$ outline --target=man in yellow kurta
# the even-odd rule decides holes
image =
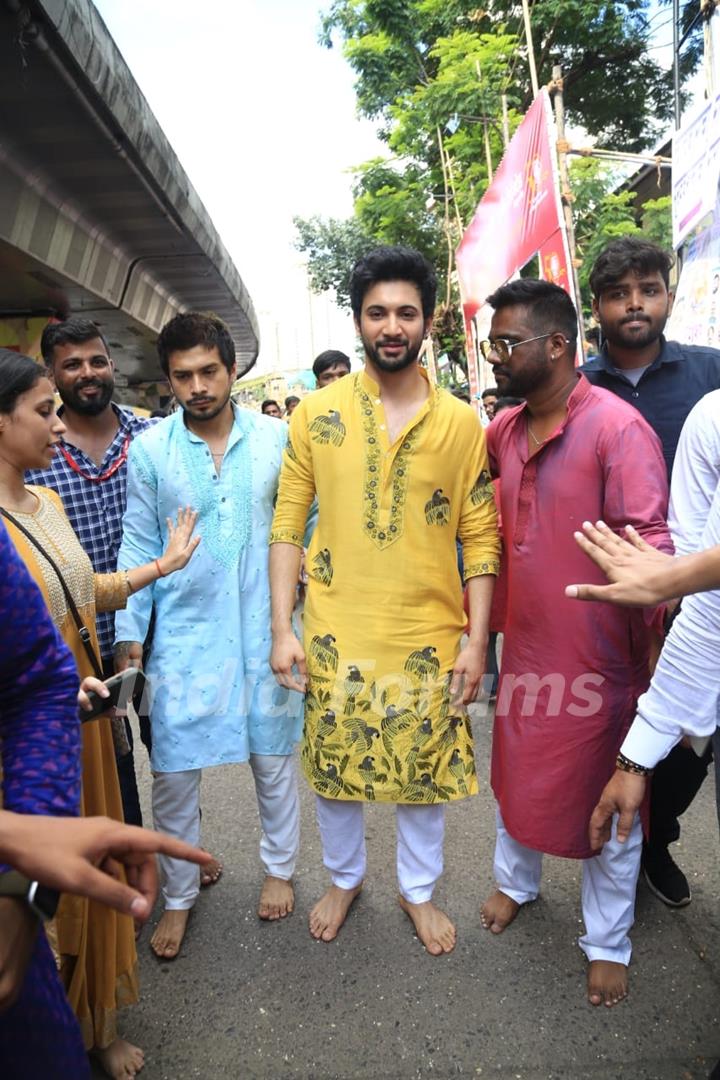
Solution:
[[[325,864],[332,874],[332,885],[310,914],[310,931],[316,939],[333,940],[361,888],[365,870],[364,801],[397,803],[397,866],[401,904],[431,954],[450,952],[456,943],[453,923],[430,899],[442,869],[445,804],[477,792],[471,733],[464,706],[475,697],[483,674],[490,602],[500,551],[484,435],[474,411],[445,391],[431,385],[416,359],[431,325],[436,293],[435,271],[419,253],[403,248],[380,248],[363,257],[352,270],[351,297],[355,322],[365,350],[365,368],[305,398],[292,415],[271,536],[270,570],[273,607],[272,667],[281,685],[306,691],[302,765],[316,797]],[[304,617],[304,649],[292,631],[291,619],[307,515],[315,494],[319,505],[318,524],[305,561],[309,578]],[[461,650],[465,621],[455,539],[461,540],[470,607],[470,638]]]

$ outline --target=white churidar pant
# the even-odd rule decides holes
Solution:
[[[299,842],[299,808],[296,770],[293,755],[251,755],[249,762],[253,775],[262,830],[260,845],[260,856],[267,875],[290,880],[294,871]],[[200,785],[202,769],[153,774],[152,807],[155,828],[196,846],[200,843]],[[198,867],[182,860],[159,856],[164,903],[167,910],[186,910],[192,907],[199,892],[200,872]]]
[[[642,848],[642,827],[637,814],[628,838],[623,845],[618,842],[616,833],[617,819],[615,814],[611,838],[598,856],[582,861],[582,883],[581,894],[583,918],[586,932],[577,942],[589,960],[607,960],[629,965],[632,952],[629,933],[634,921],[635,896]],[[520,844],[512,838],[506,829],[498,806],[496,810],[497,835],[494,864],[494,873],[499,890],[520,904],[534,900],[539,894],[543,854]]]
[[[396,810],[397,846],[397,876],[400,893],[409,903],[421,903],[431,899],[435,885],[443,871],[443,851],[445,816],[445,805],[416,805],[398,804]],[[347,890],[357,887],[365,877],[367,862],[364,826],[364,802],[328,799],[316,794],[316,809],[322,844],[324,864],[330,872],[333,885]]]

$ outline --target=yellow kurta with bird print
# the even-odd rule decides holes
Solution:
[[[462,798],[477,791],[471,731],[464,708],[450,704],[449,683],[465,624],[455,538],[462,542],[465,578],[498,573],[500,548],[484,433],[472,408],[431,384],[427,401],[390,445],[378,386],[365,371],[342,378],[303,399],[292,414],[270,543],[285,542],[302,547],[307,513],[316,494],[319,507],[318,523],[305,561],[309,578],[304,615],[304,642],[308,671],[302,763],[312,788],[328,798],[406,803],[433,803]]]

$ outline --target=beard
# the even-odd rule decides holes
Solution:
[[[230,390],[222,399],[212,398],[204,399],[211,403],[202,410],[199,410],[193,406],[192,401],[186,402],[179,402],[184,413],[193,420],[198,423],[208,422],[216,418],[225,408],[230,398]]]
[[[612,332],[605,335],[607,340],[610,344],[629,349],[642,349],[658,340],[664,328],[664,321],[661,327],[652,321],[643,319],[638,321],[644,322],[644,326],[636,330],[625,330],[625,324],[632,320],[626,320],[620,323]]]
[[[96,379],[84,383],[71,389],[67,388],[58,391],[64,405],[76,413],[85,416],[97,416],[105,410],[111,401],[114,391],[114,379],[104,380]],[[100,391],[96,397],[89,399],[83,397],[80,391],[91,387],[96,388]]]
[[[550,377],[550,372],[543,368],[529,371],[525,370],[513,375],[509,372],[495,368],[494,372],[495,384],[500,392],[500,396],[508,396],[524,398],[544,385]]]
[[[423,343],[422,337],[416,344],[406,339],[396,342],[385,342],[377,346],[366,338],[361,336],[366,356],[381,371],[389,373],[402,371],[411,365],[416,361]],[[386,358],[381,355],[380,350],[386,344],[401,344],[405,347],[396,357]]]

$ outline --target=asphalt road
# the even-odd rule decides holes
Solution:
[[[479,926],[478,905],[492,887],[493,802],[487,781],[478,796],[448,809],[446,871],[435,897],[457,921],[458,945],[452,956],[436,959],[426,953],[396,902],[393,808],[373,805],[366,814],[370,871],[366,886],[339,937],[333,944],[315,943],[307,931],[307,912],[326,885],[310,793],[301,779],[303,831],[296,883],[296,913],[279,924],[262,924],[254,913],[262,875],[258,857],[259,830],[251,775],[246,765],[206,770],[203,783],[204,844],[226,862],[222,882],[203,892],[192,916],[182,955],[175,962],[157,962],[149,951],[150,926],[139,941],[142,1002],[122,1015],[121,1032],[147,1052],[143,1080],[290,1078],[294,1080],[414,1080],[418,1078],[480,1077],[507,1080],[693,1080],[707,1077],[720,1055],[720,849],[711,778],[684,819],[683,836],[673,851],[691,880],[694,901],[685,910],[669,911],[640,884],[629,1000],[611,1010],[588,1006],[584,993],[584,959],[575,942],[580,930],[579,865],[571,861],[546,858],[542,895],[503,936],[493,937]],[[478,770],[486,782],[489,755],[489,717],[475,717]],[[147,821],[150,778],[144,749],[135,749]]]

